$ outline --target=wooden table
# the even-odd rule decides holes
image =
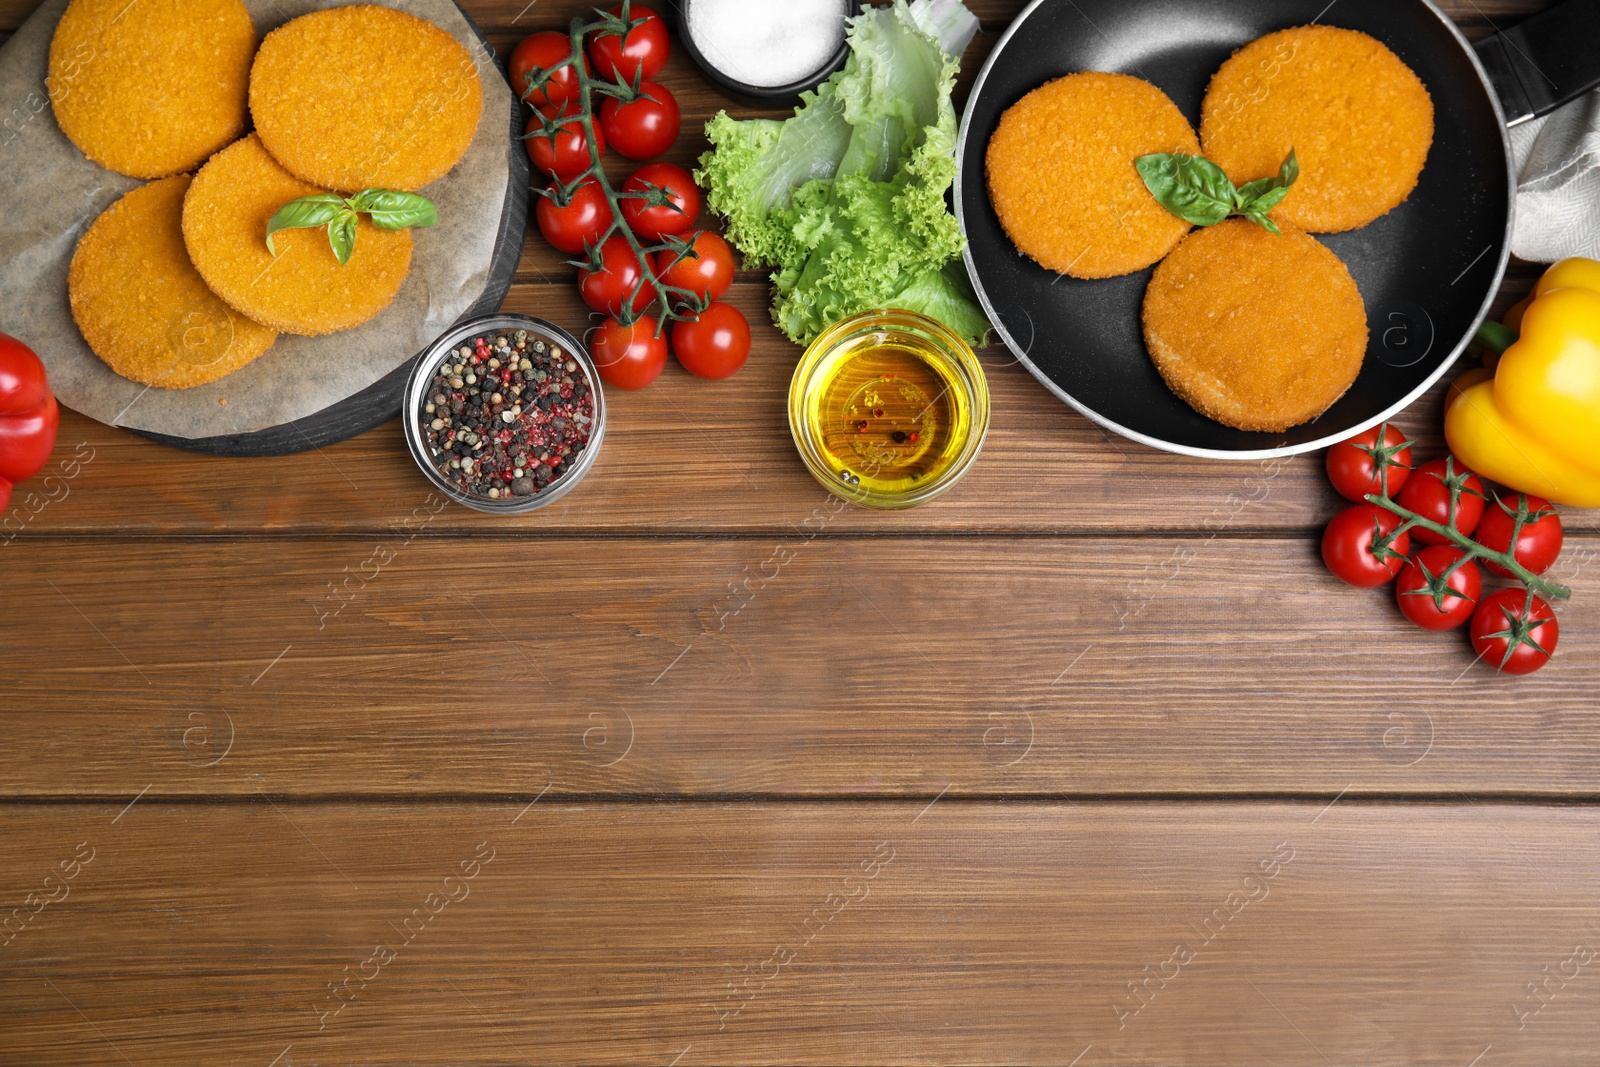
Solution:
[[[637,1063],[1472,1064],[1592,1064],[1600,1053],[1600,726],[1600,522],[1569,511],[1561,654],[1542,674],[1518,681],[1474,664],[1462,638],[1429,636],[1402,623],[1387,595],[1343,588],[1319,564],[1317,531],[1338,506],[1315,457],[1248,465],[1183,459],[1112,439],[1050,396],[1000,348],[983,353],[994,394],[993,430],[979,465],[947,498],[903,515],[839,507],[804,472],[789,439],[782,399],[798,352],[766,325],[764,279],[743,275],[732,297],[758,326],[755,355],[737,379],[708,385],[673,369],[645,393],[612,395],[611,433],[591,477],[556,507],[514,520],[489,519],[431,497],[392,423],[340,446],[283,459],[231,460],[182,454],[65,412],[51,479],[19,490],[0,540],[8,587],[0,627],[0,915],[0,1063],[177,1065]],[[533,234],[507,308],[583,324],[567,267]],[[468,7],[503,52],[526,30],[562,25],[578,0],[477,0]],[[677,52],[665,77],[686,110],[681,162],[700,152],[699,125],[722,103]],[[1473,35],[1539,6],[1536,0],[1462,0],[1449,6]],[[968,81],[1021,0],[980,0],[985,30],[966,57]],[[1441,451],[1438,389],[1402,419],[1428,456]],[[1536,269],[1517,268],[1501,305],[1527,290]],[[5,0],[6,27],[25,17],[32,0]]]

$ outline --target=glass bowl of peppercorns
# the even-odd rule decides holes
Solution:
[[[404,398],[405,435],[412,454],[428,479],[451,500],[480,511],[502,515],[541,508],[571,491],[586,474],[600,450],[605,426],[604,398],[594,366],[580,343],[560,327],[535,317],[501,313],[474,318],[456,324],[421,355],[410,376]]]

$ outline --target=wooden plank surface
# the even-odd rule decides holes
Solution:
[[[1269,464],[1211,461],[1159,453],[1109,435],[1044,392],[1031,375],[993,350],[983,357],[993,396],[993,425],[979,461],[959,487],[929,505],[894,516],[854,508],[838,518],[837,530],[884,533],[998,531],[1057,533],[1167,529],[1196,530],[1238,510],[1245,526],[1303,535],[1338,507],[1316,456]],[[726,383],[703,383],[672,366],[650,390],[608,398],[610,427],[592,475],[558,505],[522,516],[490,517],[453,507],[430,526],[439,533],[708,532],[779,532],[810,509],[820,491],[795,454],[783,405],[797,350],[780,339],[763,335],[747,368]],[[141,438],[67,414],[48,482],[23,487],[0,526],[0,542],[19,537],[274,533],[376,533],[400,521],[427,495],[428,485],[405,450],[398,421],[324,451],[238,462],[155,448]],[[1399,421],[1429,454],[1443,454],[1438,431],[1442,386]],[[571,299],[565,288],[514,292],[506,307],[536,314]],[[745,287],[734,302],[756,312],[766,293]],[[1574,514],[1576,528],[1596,529],[1595,515]],[[1269,479],[1265,496],[1254,487]]]
[[[119,814],[122,803],[5,811],[11,860],[0,874],[0,899],[9,911],[31,892],[50,897],[0,948],[0,1063],[43,1065],[494,1064],[974,1064],[1419,1065],[1592,1064],[1600,1039],[1594,886],[1600,875],[1600,811],[1562,807],[1327,804],[972,804],[956,801],[856,804],[495,804],[170,806],[147,798]]]
[[[972,474],[945,497],[907,513],[885,514],[852,507],[831,527],[838,531],[893,533],[998,531],[1057,533],[1165,530],[1270,529],[1301,537],[1326,521],[1340,504],[1323,476],[1320,455],[1281,461],[1227,462],[1153,451],[1109,434],[1052,397],[1002,348],[983,354],[994,402],[991,431]],[[767,326],[759,328],[751,361],[735,378],[714,384],[694,379],[673,364],[648,391],[610,395],[607,439],[590,477],[558,505],[522,516],[493,518],[453,506],[430,523],[431,533],[712,532],[782,532],[811,510],[820,491],[794,452],[784,402],[799,350]],[[49,479],[22,487],[0,524],[0,542],[71,534],[99,536],[233,533],[377,533],[400,523],[427,495],[428,485],[406,452],[397,420],[338,446],[294,456],[239,461],[154,447],[138,436],[66,412]],[[518,285],[505,308],[549,318],[581,333],[587,319],[570,285]],[[1441,410],[1445,381],[1398,420],[1425,456],[1442,455]],[[765,316],[766,288],[751,282],[739,285],[732,300],[758,325]],[[1572,529],[1600,531],[1600,511],[1567,515]]]
[[[24,486],[0,521],[7,586],[0,647],[0,1064],[214,1065],[603,1063],[1436,1064],[1442,1067],[1592,1063],[1600,1043],[1593,885],[1599,872],[1600,513],[1569,512],[1561,654],[1543,674],[1515,681],[1474,665],[1459,636],[1429,637],[1401,623],[1387,593],[1356,593],[1325,575],[1315,531],[1338,506],[1314,456],[1270,464],[1185,460],[1112,439],[1052,398],[1000,348],[982,354],[995,396],[993,430],[974,473],[942,501],[892,517],[835,505],[795,459],[781,402],[798,350],[765,325],[765,280],[743,273],[732,297],[757,327],[751,365],[729,383],[700,383],[673,369],[645,394],[614,395],[606,448],[587,483],[547,512],[499,521],[431,500],[392,423],[326,451],[246,462],[186,455],[67,413],[49,477]],[[561,259],[531,236],[507,307],[586,327]],[[563,25],[582,0],[467,0],[502,55],[526,31]],[[701,122],[726,105],[677,52],[664,77],[685,111],[679,163],[702,151]],[[1451,0],[1443,5],[1473,38],[1513,23],[1543,0]],[[1023,0],[969,0],[985,26],[966,58],[961,93]],[[1440,451],[1438,389],[1401,419],[1429,456]],[[27,17],[34,0],[0,0],[0,36]],[[1515,264],[1498,307],[1527,291],[1538,268]]]
[[[0,620],[0,689],[9,708],[0,793],[47,795],[217,794],[502,794],[552,779],[567,793],[971,794],[1497,793],[1600,797],[1600,733],[1593,714],[1600,669],[1600,537],[1577,538],[1560,573],[1574,585],[1555,662],[1532,678],[1506,678],[1475,662],[1462,634],[1430,635],[1403,623],[1390,592],[1349,590],[1323,571],[1314,544],[1264,539],[815,538],[838,511],[819,490],[807,517],[789,539],[411,539],[164,541],[119,544],[114,567],[102,541],[29,544],[8,593],[34,610]]]

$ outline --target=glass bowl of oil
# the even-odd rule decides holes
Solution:
[[[970,345],[941,323],[911,311],[888,309],[864,312],[831,326],[807,348],[792,379],[788,403],[791,431],[803,461],[815,478],[832,493],[861,506],[887,510],[910,508],[932,499],[956,484],[977,458],[988,428],[991,398],[982,368]]]

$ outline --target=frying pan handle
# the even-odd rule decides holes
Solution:
[[[1600,0],[1568,0],[1497,35],[1481,40],[1474,47],[1499,97],[1510,127],[1547,113],[1600,84]]]

